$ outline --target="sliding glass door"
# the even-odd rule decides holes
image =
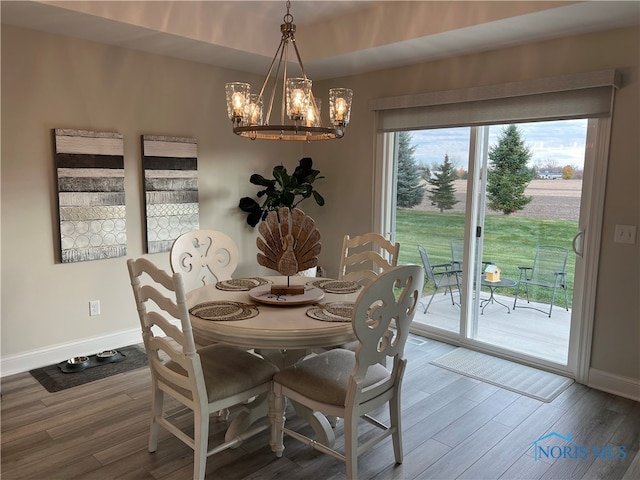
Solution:
[[[463,344],[571,374],[580,382],[587,382],[604,201],[612,109],[620,75],[613,69],[501,84],[376,99],[368,103],[375,116],[376,142],[374,229],[391,233],[401,244],[400,262],[423,263],[418,245],[424,246],[430,264],[448,264],[448,277],[456,270],[461,283],[439,283],[424,292],[423,313],[414,322],[415,330],[454,343]],[[519,268],[534,266],[537,252],[543,247],[569,248],[566,265],[552,271],[554,290],[536,284],[534,271]],[[418,207],[399,206],[398,176],[419,169],[422,189],[428,190]],[[408,132],[415,140],[427,133],[431,136],[426,153],[418,146],[408,168],[398,168],[401,157],[394,147],[401,132]],[[511,141],[500,141],[501,132],[510,125],[519,128],[524,144],[517,147],[516,161],[528,148],[537,153],[520,166],[509,154]],[[504,336],[507,329],[523,332],[528,329],[528,341],[536,346],[531,350],[513,336]],[[555,357],[547,344],[556,334],[567,348]],[[518,191],[522,170],[536,171],[538,177],[528,179],[523,193]],[[459,248],[453,245],[462,232],[462,262],[451,257]],[[565,286],[570,320],[565,320]],[[541,312],[521,307],[542,305]],[[420,188],[409,180],[410,192]],[[577,141],[570,133],[580,130]],[[524,321],[520,315],[535,315]],[[523,203],[520,195],[533,200]],[[552,312],[544,310],[553,303]],[[550,213],[537,214],[536,209]]]
[[[578,234],[586,148],[587,120],[578,120],[543,122],[478,127],[474,166],[475,172],[473,189],[477,194],[470,217],[474,223],[468,236],[472,269],[466,278],[473,278],[471,296],[466,298],[470,305],[466,339],[506,351],[513,352],[555,364],[568,366],[572,304],[575,281],[576,254],[573,250],[573,239]]]
[[[433,270],[435,282],[429,282],[423,293],[422,310],[414,321],[416,328],[437,337],[474,345],[486,350],[526,358],[535,363],[568,368],[574,293],[576,262],[579,258],[573,251],[574,238],[580,230],[579,221],[585,166],[588,120],[574,120],[421,130],[390,134],[410,141],[414,171],[418,175],[423,197],[421,202],[411,206],[403,196],[403,188],[395,188],[394,223],[390,226],[395,239],[401,243],[400,263],[420,263]],[[566,254],[566,261],[555,288],[525,283],[532,266],[540,246],[551,246]],[[406,182],[406,151],[398,156],[397,150],[391,158],[396,164],[394,182]],[[460,286],[438,287],[438,277],[459,277]],[[427,265],[417,249],[419,245],[427,255]]]

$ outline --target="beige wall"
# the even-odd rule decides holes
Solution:
[[[224,108],[223,83],[249,76],[228,70],[15,28],[2,27],[2,358],[20,355],[138,328],[124,258],[61,265],[55,263],[56,191],[51,129],[59,127],[114,131],[124,134],[128,248],[131,258],[143,254],[143,201],[141,191],[140,134],[160,134],[196,137],[199,141],[199,172],[201,227],[224,230],[238,243],[242,256],[238,275],[261,274],[255,265],[255,232],[244,224],[245,218],[236,206],[239,198],[257,191],[247,180],[253,171],[267,175],[275,164],[294,165],[303,153],[311,155],[325,178],[316,185],[328,202],[323,209],[307,202],[304,209],[316,218],[323,236],[321,263],[335,276],[342,235],[371,231],[373,223],[373,116],[368,107],[369,99],[420,92],[445,90],[616,67],[625,73],[625,84],[616,97],[596,309],[592,366],[608,373],[640,381],[639,245],[621,246],[612,242],[614,224],[640,224],[638,120],[638,43],[638,28],[558,40],[331,81],[331,85],[355,89],[352,122],[343,140],[309,145],[253,142],[235,137],[230,131]],[[101,299],[102,315],[88,317],[88,300]],[[155,254],[151,259],[168,268],[167,254]],[[327,84],[318,86],[326,97]]]
[[[242,275],[255,275],[255,231],[246,225],[244,214],[237,207],[239,199],[246,195],[253,196],[258,189],[247,181],[254,171],[267,176],[275,164],[295,165],[301,156],[302,145],[252,142],[233,135],[226,113],[223,84],[239,78],[251,80],[247,74],[213,68],[208,66],[21,29],[2,26],[2,309],[2,357],[43,349],[139,327],[124,258],[67,264],[56,264],[57,193],[51,129],[70,128],[118,132],[124,135],[125,155],[125,188],[127,215],[128,255],[134,258],[143,254],[144,230],[144,204],[141,188],[141,134],[150,134],[194,137],[198,139],[200,206],[200,226],[226,231],[238,244],[244,255],[237,271]],[[100,299],[102,315],[88,317],[88,301],[92,299]],[[154,254],[152,260],[168,268],[168,254]]]

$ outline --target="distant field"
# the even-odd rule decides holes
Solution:
[[[582,186],[582,180],[543,180],[537,179],[530,182],[525,194],[533,197],[532,202],[526,206],[523,211],[513,214],[514,217],[530,217],[556,219],[578,220],[580,202]],[[456,197],[459,202],[451,212],[464,212],[467,187],[466,180],[456,180],[454,184],[456,192]],[[415,210],[438,212],[437,208],[432,206],[426,194],[423,201]],[[488,212],[489,215],[501,215],[496,212]]]

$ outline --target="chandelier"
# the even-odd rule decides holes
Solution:
[[[251,139],[311,141],[342,138],[346,127],[349,122],[353,91],[345,88],[333,88],[329,90],[329,110],[330,126],[324,126],[320,117],[321,100],[312,93],[312,80],[307,77],[296,43],[294,35],[296,27],[293,23],[293,16],[289,13],[290,1],[286,1],[287,12],[283,18],[284,23],[281,27],[282,37],[259,93],[251,93],[250,84],[239,82],[226,83],[225,87],[228,116],[233,125],[233,133]],[[288,77],[289,46],[292,45],[301,72],[299,77]],[[279,124],[272,124],[270,120],[279,85],[281,90],[281,109]],[[267,90],[272,79],[271,93],[267,97]],[[264,107],[266,102],[267,108],[265,114]]]

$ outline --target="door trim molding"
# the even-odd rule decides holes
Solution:
[[[589,202],[586,209],[581,205],[581,211],[588,212],[587,224],[583,228],[585,233],[583,241],[583,263],[584,267],[582,295],[578,314],[572,317],[572,321],[578,323],[571,326],[571,331],[576,333],[577,348],[575,349],[577,358],[569,358],[569,366],[575,365],[575,378],[578,383],[588,384],[590,367],[598,273],[604,211],[605,193],[609,154],[611,126],[611,117],[596,119],[597,124],[596,139],[594,145],[598,148],[592,152],[594,157],[592,161],[585,161],[585,168],[584,177],[591,179],[586,190],[583,183],[582,199]],[[570,337],[570,355],[572,350],[571,345],[574,339]],[[590,167],[594,168],[592,172],[586,170]]]

